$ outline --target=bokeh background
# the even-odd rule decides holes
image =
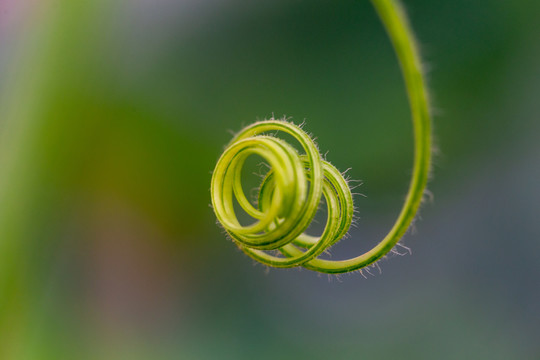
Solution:
[[[326,277],[304,270],[265,269],[241,253],[221,232],[210,207],[209,185],[212,168],[233,132],[258,119],[286,116],[317,136],[322,151],[332,163],[363,183],[355,200],[359,215],[358,228],[332,252],[334,258],[354,257],[377,242],[394,222],[406,192],[412,164],[412,131],[402,79],[389,42],[368,0],[276,0],[272,1],[222,0],[0,0],[0,359],[540,359],[540,1],[455,1],[408,0],[404,2],[421,45],[432,93],[437,154],[429,187],[434,197],[424,205],[414,229],[403,240],[413,254],[391,256],[380,263],[382,272]]]

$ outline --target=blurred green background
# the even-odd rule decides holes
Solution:
[[[413,255],[382,260],[382,272],[326,277],[304,270],[265,269],[241,253],[222,233],[209,206],[210,174],[231,133],[258,119],[287,116],[317,136],[321,150],[338,168],[363,181],[360,191],[367,196],[354,199],[360,216],[358,228],[332,251],[335,259],[358,255],[378,241],[392,225],[405,196],[412,164],[412,132],[402,78],[388,39],[368,0],[276,0],[272,1],[220,0],[0,0],[0,359],[540,359],[540,26],[540,1],[447,1],[407,0],[405,4],[422,48],[432,92],[437,153],[430,189],[435,197],[422,208],[414,230],[403,239]]]

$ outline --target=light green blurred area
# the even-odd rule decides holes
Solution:
[[[412,162],[412,133],[401,76],[389,42],[368,1],[280,1],[268,2],[193,0],[71,1],[0,2],[0,359],[300,359],[304,358],[529,359],[539,358],[540,274],[539,104],[540,82],[539,4],[532,2],[476,1],[429,2],[417,0],[404,2],[422,47],[432,91],[436,145],[438,149],[430,188],[436,198],[424,206],[415,231],[404,240],[414,255],[390,258],[382,263],[383,272],[364,279],[359,273],[330,279],[302,270],[267,270],[250,262],[222,233],[209,206],[210,175],[215,162],[234,131],[260,118],[288,116],[314,134],[328,160],[363,183],[356,201],[360,216],[358,229],[332,252],[336,258],[355,256],[375,243],[388,229],[397,214],[407,188]]]

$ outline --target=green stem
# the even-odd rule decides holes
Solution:
[[[415,148],[413,173],[406,200],[396,221],[387,235],[371,250],[355,258],[341,261],[324,260],[317,258],[324,250],[341,239],[349,228],[352,218],[352,199],[349,188],[341,173],[322,159],[315,144],[299,127],[286,122],[274,120],[259,122],[247,127],[236,136],[218,162],[212,178],[212,202],[218,219],[230,236],[246,254],[267,265],[278,267],[302,266],[309,269],[325,273],[343,273],[358,270],[374,263],[386,255],[399,241],[406,232],[418,211],[427,182],[430,169],[431,147],[431,133],[427,91],[424,83],[418,50],[404,11],[397,0],[371,0],[389,36],[397,55],[404,78],[412,115]],[[246,199],[241,188],[241,168],[250,154],[256,154],[267,159],[273,167],[262,183],[259,196],[259,209],[255,209]],[[322,195],[326,198],[328,209],[327,223],[323,234],[318,239],[304,234],[315,214]],[[265,134],[275,130],[290,133],[302,146],[307,155],[299,155],[292,147],[281,140]],[[243,209],[259,221],[245,228],[238,222],[233,205],[233,192]],[[278,249],[283,256],[277,256],[267,251]]]
[[[414,37],[405,13],[400,3],[396,0],[371,0],[390,38],[398,58],[405,82],[409,100],[414,130],[414,141],[415,147],[413,173],[406,200],[396,221],[389,232],[378,245],[369,251],[353,259],[335,262],[320,260],[315,260],[313,266],[307,265],[314,270],[330,273],[342,273],[356,270],[370,265],[384,256],[395,246],[406,232],[417,212],[421,202],[427,182],[430,169],[431,153],[431,125],[428,101],[428,96],[423,76],[419,53]]]

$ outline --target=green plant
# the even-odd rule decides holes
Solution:
[[[431,130],[427,94],[416,44],[403,9],[397,0],[371,0],[390,38],[398,58],[404,78],[412,115],[415,149],[413,172],[406,200],[397,219],[388,234],[371,250],[357,257],[347,260],[335,261],[319,259],[320,254],[339,240],[346,234],[352,222],[353,212],[352,196],[346,181],[338,170],[322,158],[313,140],[299,127],[285,121],[272,120],[257,122],[245,128],[236,135],[218,161],[212,177],[211,188],[212,205],[219,221],[230,236],[246,254],[266,265],[278,267],[302,266],[309,269],[325,273],[343,273],[358,270],[374,263],[391,251],[408,229],[418,210],[426,185],[430,168],[431,148]],[[242,168],[247,158],[255,153],[267,160],[271,168],[262,181],[259,192],[257,209],[248,201],[243,191],[241,182]],[[323,194],[326,199],[328,213],[326,226],[321,237],[314,237],[304,234],[314,217]],[[233,196],[246,213],[258,221],[246,227],[240,224],[235,213]],[[290,144],[268,133],[278,131],[288,133],[299,142],[305,153],[300,155]],[[279,250],[280,255],[274,253]]]

